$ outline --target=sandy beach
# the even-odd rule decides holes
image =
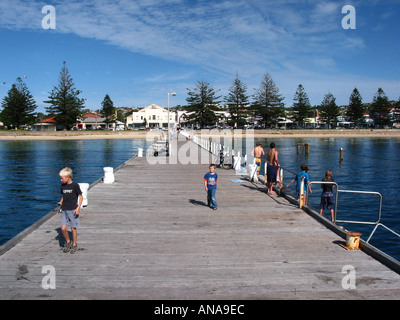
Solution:
[[[162,135],[162,131],[70,131],[48,132],[13,131],[0,131],[0,140],[76,140],[111,139],[149,139],[153,140]],[[312,138],[317,137],[359,137],[400,138],[400,129],[362,129],[320,130],[254,130],[254,137],[257,138],[302,138],[308,137]],[[209,136],[211,137],[220,135],[225,136],[228,130],[211,130]],[[243,138],[250,131],[242,130]],[[200,134],[203,132],[199,130],[195,133]]]

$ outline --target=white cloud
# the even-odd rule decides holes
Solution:
[[[235,64],[262,65],[270,63],[275,64],[276,59],[291,55],[290,51],[296,49],[296,54],[307,53],[308,48],[318,47],[321,38],[313,37],[319,30],[304,19],[301,11],[297,13],[293,8],[262,1],[226,1],[220,2],[200,1],[194,7],[191,1],[146,1],[136,2],[124,0],[116,1],[97,0],[81,1],[72,0],[67,2],[61,1],[54,3],[57,13],[57,33],[72,33],[82,37],[101,40],[132,51],[173,60],[199,64],[227,71]],[[4,12],[10,12],[13,14],[3,14],[0,19],[1,25],[19,29],[23,28],[36,29],[40,28],[40,1],[33,4],[20,0],[12,3],[17,4],[5,8]],[[323,15],[320,19],[325,19],[327,15],[332,14],[337,6],[332,3],[325,3],[316,5],[314,14]],[[304,7],[303,12],[308,10]]]
[[[315,10],[315,16],[317,16],[321,18],[322,19],[329,18],[333,15],[337,13],[339,9],[339,5],[338,3],[323,1],[317,4]]]
[[[252,83],[259,82],[262,75],[268,70],[280,80],[282,87],[287,83],[296,82],[293,93],[300,82],[323,78],[327,81],[325,74],[331,74],[340,77],[340,58],[344,52],[355,57],[366,48],[365,36],[360,31],[350,34],[341,29],[341,2],[311,0],[307,1],[287,0],[234,0],[227,1],[145,0],[141,1],[123,0],[76,0],[64,1],[56,0],[51,2],[57,10],[57,28],[55,32],[73,34],[86,38],[99,40],[134,52],[189,65],[199,66],[210,73],[224,75],[226,87],[237,72],[249,81],[248,85],[249,89],[256,87]],[[9,0],[0,0],[0,28],[41,30],[42,8],[44,1]],[[148,78],[147,82],[163,81],[167,76],[161,75]],[[181,78],[184,83],[189,77],[186,72]]]

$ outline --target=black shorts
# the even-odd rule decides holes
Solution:
[[[327,193],[323,193],[321,197],[320,209],[325,209],[332,210],[334,206],[334,198],[333,193],[329,192],[325,192]]]

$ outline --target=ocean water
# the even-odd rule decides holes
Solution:
[[[31,225],[56,207],[58,202],[61,198],[59,172],[64,167],[71,167],[74,175],[73,181],[80,183],[92,183],[104,176],[103,167],[118,167],[138,153],[138,148],[147,148],[146,140],[137,139],[129,140],[108,140],[30,141],[0,141],[0,246]]]
[[[60,196],[60,182],[58,174],[63,167],[68,166],[74,170],[74,182],[92,183],[104,175],[103,167],[117,167],[137,154],[138,148],[148,149],[148,141],[139,139],[131,140],[79,140],[57,141],[0,141],[0,245],[4,243],[28,227],[57,206]],[[339,189],[344,190],[380,192],[383,196],[382,217],[381,222],[400,234],[400,198],[398,194],[400,189],[400,138],[325,138],[284,138],[260,139],[266,152],[269,150],[269,143],[275,142],[281,166],[286,169],[284,179],[286,185],[294,176],[298,172],[302,163],[306,163],[310,170],[309,174],[312,181],[322,181],[326,170],[332,170]],[[341,220],[378,221],[379,198],[375,195],[351,194],[339,193],[337,218]],[[381,227],[369,242],[400,261],[400,239]],[[313,185],[308,204],[318,210],[321,193],[320,185]],[[345,224],[346,229],[361,232],[363,240],[367,238],[372,230],[372,226]],[[310,152],[306,155],[304,146],[307,142],[310,146]],[[295,182],[287,191],[295,193]],[[343,161],[340,161],[340,148],[343,148]],[[326,209],[325,216],[329,218],[329,213]]]

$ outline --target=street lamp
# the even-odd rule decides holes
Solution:
[[[170,101],[169,103],[170,99],[169,101],[170,94],[172,96],[176,96],[176,95],[175,91],[174,93],[168,93],[168,143],[170,139]]]
[[[170,117],[169,104],[170,106],[169,99],[170,95],[172,96],[176,96],[176,93],[168,93],[168,133],[167,138],[168,136],[166,143],[166,156],[169,156],[169,151],[170,135]]]

